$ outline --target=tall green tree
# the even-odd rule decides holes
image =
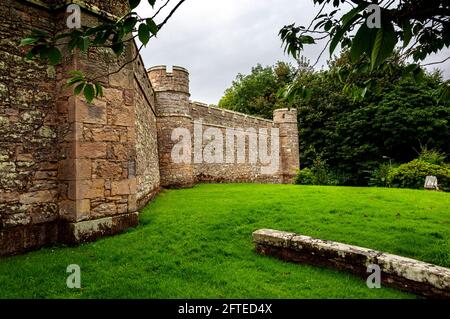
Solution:
[[[219,102],[219,107],[225,108],[249,114],[252,114],[266,118],[271,119],[273,110],[282,106],[284,102],[278,98],[279,91],[294,79],[295,70],[290,64],[283,62],[279,62],[272,66],[263,67],[259,64],[251,69],[251,73],[247,75],[238,74],[233,82],[231,87],[226,90],[224,95]]]
[[[450,103],[440,99],[439,89],[443,82],[438,72],[432,74],[424,73],[420,82],[410,73],[405,75],[408,67],[399,59],[392,59],[383,70],[380,69],[370,75],[358,72],[359,65],[351,61],[350,52],[344,52],[340,57],[330,61],[327,70],[315,71],[305,68],[297,73],[296,78],[287,84],[298,88],[309,87],[309,95],[305,97],[296,93],[292,99],[286,99],[278,93],[272,105],[281,106],[297,107],[298,114],[301,166],[306,167],[313,167],[318,158],[326,162],[327,166],[346,184],[359,185],[367,185],[371,172],[382,164],[391,162],[404,163],[416,158],[422,147],[439,150],[450,155]],[[371,82],[372,89],[365,92],[364,99],[355,97],[344,92],[354,89],[346,81],[346,77],[352,77],[352,81],[356,83]],[[251,108],[244,108],[239,110],[251,114],[260,114]],[[257,99],[257,95],[264,96],[264,91],[254,91],[251,99]],[[239,90],[230,90],[235,93],[233,99],[240,100]],[[247,78],[242,74],[240,78]]]
[[[330,63],[329,70],[300,75],[296,80],[299,86],[306,85],[312,90],[310,99],[297,98],[293,103],[298,106],[300,139],[300,150],[303,164],[308,167],[313,163],[316,152],[320,151],[330,167],[338,173],[349,176],[351,184],[365,185],[371,172],[388,159],[400,163],[407,162],[415,158],[423,146],[450,154],[450,103],[439,98],[441,86],[443,82],[439,72],[424,74],[419,82],[412,74],[405,76],[408,67],[399,60],[387,63],[383,71],[379,70],[370,75],[358,73],[358,64],[352,63],[350,53],[346,52],[339,58]],[[344,92],[351,88],[342,76],[343,73],[357,83],[371,82],[372,89],[365,92],[365,99],[356,99]]]

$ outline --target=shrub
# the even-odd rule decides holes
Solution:
[[[332,170],[329,174],[329,185],[351,185],[350,182],[352,180],[352,176],[351,174],[335,170]]]
[[[446,157],[446,154],[434,149],[430,150],[426,149],[428,148],[423,148],[418,158],[420,161],[432,164],[439,165],[443,165]]]
[[[298,172],[295,181],[296,184],[311,185],[338,185],[339,181],[336,174],[330,171],[326,161],[322,158],[322,153],[318,153],[314,148],[312,151],[315,155],[314,160],[310,168],[305,168],[299,171]]]
[[[315,179],[315,177],[312,171],[309,168],[305,168],[301,170],[298,170],[296,176],[294,180],[295,184],[306,185],[312,185],[316,184]]]
[[[339,185],[340,181],[337,176],[333,173],[328,172],[325,167],[319,168],[305,168],[301,170],[298,170],[296,175],[294,179],[294,183],[302,185]]]
[[[320,185],[330,185],[330,177],[326,166],[322,165],[315,165],[317,166],[313,166],[312,171],[315,178],[315,184]]]
[[[395,187],[406,188],[421,189],[424,187],[425,177],[431,175],[436,176],[438,180],[439,188],[445,191],[450,191],[450,168],[446,165],[439,165],[433,164],[416,159],[408,163],[400,165],[398,168],[392,170],[389,175],[389,185]]]
[[[338,185],[339,183],[335,177],[333,173],[328,172],[325,167],[315,167],[311,168],[306,168],[297,171],[297,174],[294,179],[294,184],[305,185]]]
[[[385,187],[389,186],[389,175],[393,169],[390,164],[382,164],[381,166],[373,171],[372,171],[371,175],[369,179],[369,186],[374,186]]]

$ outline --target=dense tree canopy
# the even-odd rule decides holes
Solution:
[[[415,159],[423,146],[450,154],[450,104],[439,99],[439,86],[443,83],[439,73],[424,74],[419,82],[413,75],[404,76],[407,66],[398,61],[390,62],[385,70],[376,72],[369,76],[354,71],[358,66],[351,62],[350,53],[346,52],[339,58],[329,63],[329,69],[316,72],[305,70],[300,71],[292,82],[298,87],[307,86],[310,90],[309,97],[297,97],[289,101],[274,92],[281,86],[276,86],[276,67],[255,67],[249,76],[239,75],[221,102],[221,106],[252,114],[262,115],[269,119],[273,107],[289,106],[298,108],[298,117],[300,137],[300,155],[302,167],[311,167],[318,158],[332,170],[341,183],[364,185],[368,184],[370,172],[389,160],[393,162],[402,163]],[[353,77],[355,82],[364,82],[371,81],[372,89],[366,92],[364,99],[355,99],[343,91],[350,89],[342,77],[343,73]],[[256,107],[255,101],[266,100],[262,107]],[[253,85],[257,78],[259,86]],[[250,96],[241,92],[251,92]]]
[[[349,50],[352,62],[358,65],[357,73],[371,74],[385,68],[392,58],[407,61],[411,59],[415,62],[406,70],[415,74],[422,73],[423,60],[430,55],[450,46],[450,1],[444,0],[311,0],[320,6],[319,12],[311,21],[307,27],[293,24],[287,25],[280,30],[280,36],[285,46],[285,51],[295,57],[299,56],[305,45],[310,45],[322,40],[327,40],[325,46],[316,63],[328,47],[331,55],[339,45],[343,48]],[[354,83],[350,77],[344,79],[351,89],[348,93],[355,97],[363,95],[366,91],[371,89],[371,83]],[[450,99],[450,81],[441,84],[440,91],[440,98]],[[448,56],[441,61],[436,61],[428,64],[438,64],[450,59]],[[295,90],[287,93],[297,94]]]
[[[219,103],[219,107],[225,108],[249,114],[252,114],[271,119],[272,115],[274,109],[282,107],[283,103],[277,96],[280,90],[281,90],[294,79],[295,70],[291,65],[283,62],[278,62],[274,67],[263,67],[259,64],[251,70],[249,75],[238,74],[231,88],[227,89],[224,96]]]

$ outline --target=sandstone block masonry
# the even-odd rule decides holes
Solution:
[[[120,232],[139,223],[138,210],[156,195],[161,187],[188,187],[198,182],[262,182],[289,183],[299,165],[296,114],[294,110],[276,110],[273,122],[189,101],[189,75],[185,68],[175,67],[169,73],[163,65],[146,70],[141,57],[117,73],[107,76],[102,76],[118,69],[121,64],[132,59],[136,53],[136,45],[130,42],[119,59],[107,49],[93,48],[86,54],[77,53],[64,59],[63,63],[53,71],[39,61],[29,61],[24,58],[26,51],[17,44],[34,28],[57,33],[66,29],[66,6],[73,1],[5,0],[0,7],[0,256],[13,254],[56,242],[77,243]],[[171,151],[176,142],[171,135],[174,128],[183,127],[192,132],[194,120],[203,120],[205,129],[215,127],[222,130],[227,127],[254,128],[278,128],[280,132],[280,169],[272,175],[261,175],[259,168],[262,163],[246,164],[219,164],[189,163],[175,164],[171,158]],[[87,73],[100,76],[104,89],[104,97],[89,103],[81,96],[74,97],[69,89],[64,88],[68,70],[80,69]],[[86,0],[77,2],[82,8],[82,24],[89,26],[107,20],[113,20],[127,11],[127,0],[112,0],[100,1]]]
[[[166,187],[189,187],[198,182],[253,182],[292,183],[299,165],[299,148],[297,120],[297,113],[295,109],[279,109],[274,111],[274,117],[273,121],[207,105],[199,102],[193,102],[189,100],[189,72],[182,67],[174,66],[172,72],[168,72],[165,66],[154,66],[147,71],[155,93],[156,99],[159,159],[161,186]],[[254,163],[249,162],[249,156],[251,144],[248,136],[246,135],[242,151],[246,160],[240,162],[235,158],[230,162],[226,162],[225,149],[220,157],[225,161],[218,163],[208,163],[204,161],[196,161],[195,155],[199,150],[194,149],[196,144],[192,141],[191,159],[189,163],[174,163],[171,155],[174,145],[180,141],[173,138],[172,133],[175,128],[185,128],[189,130],[193,140],[195,135],[203,135],[206,130],[214,128],[225,137],[227,129],[246,132],[252,129],[257,132],[261,129],[266,129],[268,133],[275,128],[279,130],[279,168],[275,173],[267,174],[261,174],[261,168],[265,166],[259,159]],[[195,122],[201,123],[202,132],[195,132]],[[200,152],[210,141],[206,137],[199,148]],[[238,153],[239,142],[235,138],[234,145],[234,154]]]

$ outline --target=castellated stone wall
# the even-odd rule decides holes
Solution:
[[[279,109],[274,112],[274,120],[272,121],[207,105],[202,103],[189,101],[189,73],[185,68],[174,66],[170,73],[165,66],[158,66],[148,69],[148,74],[155,92],[158,134],[159,160],[162,187],[189,187],[198,182],[246,182],[291,183],[299,166],[297,114],[296,110]],[[184,129],[189,132],[190,154],[188,159],[181,162],[175,161],[173,151],[175,147],[185,140],[180,136],[174,135],[176,129]],[[215,149],[210,152],[217,157],[212,161],[204,155],[211,150],[211,144],[220,149]],[[278,148],[272,145],[272,133],[277,133],[276,139],[279,143]],[[267,157],[262,157],[261,154],[274,155],[276,162],[268,161]],[[217,134],[219,144],[214,143],[215,136],[211,136]],[[266,143],[267,150],[258,148]],[[230,129],[235,131],[230,134]]]
[[[223,162],[219,163],[208,163],[205,161],[198,163],[194,160],[194,174],[196,182],[253,182],[282,183],[280,172],[278,169],[273,173],[267,174],[263,174],[261,169],[264,165],[258,156],[254,164],[250,159],[249,154],[251,146],[250,135],[247,133],[254,131],[257,135],[252,135],[256,143],[262,138],[262,140],[267,140],[268,145],[270,146],[270,134],[272,129],[278,128],[274,122],[269,120],[250,116],[227,110],[209,106],[198,102],[190,103],[192,119],[199,124],[201,120],[203,136],[209,130],[220,130],[223,137],[224,148],[219,156],[223,158]],[[238,137],[234,136],[227,141],[227,129],[235,129],[236,134],[242,134],[243,147],[239,143]],[[202,138],[202,147],[203,150],[210,141],[210,138]],[[243,152],[244,158],[238,161],[238,152]],[[264,134],[259,137],[259,129],[265,129]],[[227,158],[227,152],[232,156]],[[271,151],[269,146],[268,154]],[[254,149],[255,154],[259,153]],[[232,140],[233,144],[228,142]]]
[[[106,48],[93,48],[87,53],[64,54],[64,60],[55,70],[38,61],[25,60],[26,49],[17,45],[34,28],[58,33],[66,29],[66,16],[65,7],[73,1],[21,0],[5,0],[0,7],[0,256],[15,254],[58,242],[73,244],[90,241],[102,236],[113,235],[138,224],[139,210],[151,200],[162,187],[189,187],[198,182],[257,182],[290,183],[298,166],[298,135],[295,110],[277,110],[274,114],[274,122],[190,101],[188,70],[177,66],[169,73],[163,65],[146,70],[141,58],[115,73],[123,63],[135,57],[137,48],[131,40],[119,58]],[[279,163],[276,170],[267,174],[261,170],[266,164],[259,162],[218,162],[196,161],[195,150],[210,148],[211,138],[203,136],[212,130],[225,136],[228,128],[247,130],[254,129],[263,137],[273,129],[278,129],[280,143],[276,158]],[[100,22],[117,18],[127,10],[127,0],[81,1],[82,25],[93,26]],[[89,103],[81,96],[73,96],[71,89],[65,87],[69,70],[79,69],[92,76],[98,77],[104,88],[104,96]],[[173,150],[180,142],[173,132],[178,128],[184,128],[190,138],[199,130],[203,138],[199,145],[193,143],[189,149],[189,160],[179,162],[173,161]],[[252,144],[247,141],[245,152],[247,158]],[[236,155],[240,145],[237,140],[233,147]],[[222,156],[226,158],[226,149],[222,149]],[[199,120],[203,126],[198,129]]]
[[[135,63],[134,84],[135,95],[134,99],[135,105],[135,121],[136,127],[135,131],[136,163],[137,205],[140,209],[159,192],[160,185],[160,175],[158,151],[157,124],[155,95],[141,58]]]

